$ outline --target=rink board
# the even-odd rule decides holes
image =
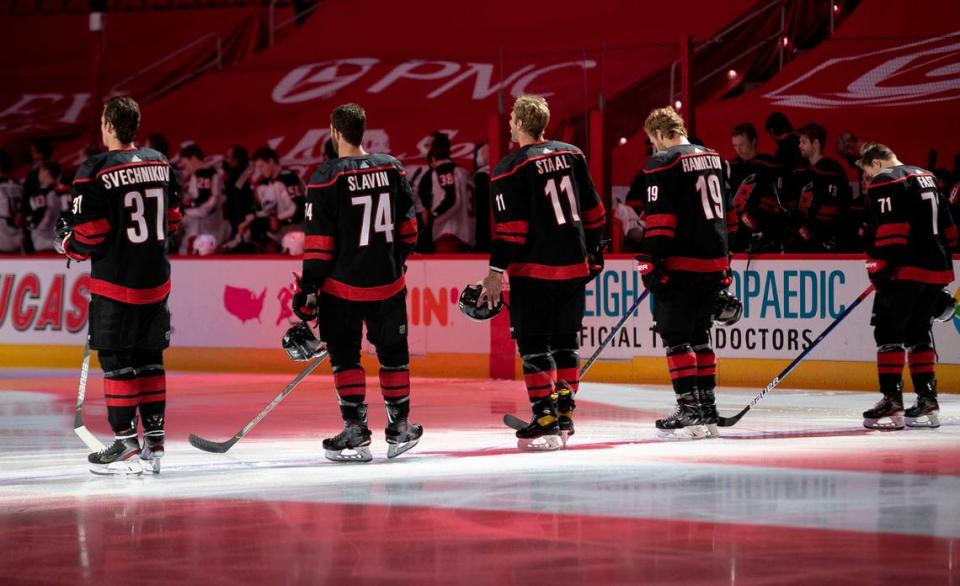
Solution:
[[[170,368],[191,370],[285,372],[294,368],[279,347],[279,339],[295,318],[289,310],[291,274],[300,263],[286,258],[223,257],[174,260],[170,306],[173,317],[172,347],[167,356]],[[714,344],[721,361],[721,379],[727,384],[764,385],[808,345],[869,284],[861,259],[853,256],[825,259],[793,257],[754,257],[747,272],[745,257],[736,259],[733,289],[744,303],[744,318],[733,327],[714,329]],[[0,263],[0,367],[70,367],[78,365],[86,327],[88,264],[74,264],[68,269],[59,258],[22,259],[6,257]],[[507,319],[475,324],[457,310],[457,298],[465,285],[479,280],[486,272],[485,259],[474,256],[411,258],[406,276],[411,365],[419,374],[429,376],[489,377],[492,361],[514,351],[504,342]],[[791,377],[791,386],[863,389],[875,387],[875,347],[869,325],[871,297],[847,317]],[[651,299],[646,300],[615,338],[591,372],[590,379],[609,382],[666,382],[662,343],[651,329]],[[643,288],[629,258],[614,258],[588,287],[581,354],[588,357]],[[943,391],[960,389],[960,317],[934,326],[940,365],[938,370]],[[960,295],[956,282],[949,289]],[[953,261],[960,275],[960,261]]]

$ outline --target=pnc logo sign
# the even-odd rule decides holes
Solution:
[[[436,324],[442,326],[446,326],[450,323],[451,313],[451,306],[456,307],[458,303],[460,292],[457,288],[450,288],[442,287],[438,289],[414,287],[409,290],[408,300],[409,320],[411,325],[416,326],[420,325],[429,326]]]

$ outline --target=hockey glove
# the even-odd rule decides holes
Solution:
[[[59,216],[54,229],[54,249],[60,254],[66,254],[65,247],[66,240],[71,236],[73,231],[72,218],[66,214]]]
[[[304,290],[301,275],[295,272],[294,277],[292,304],[292,309],[295,315],[304,321],[308,322],[317,319],[318,313],[317,296],[315,292]]]
[[[866,262],[866,267],[870,281],[875,287],[879,288],[891,282],[895,274],[895,269],[888,264],[887,261],[878,259],[868,259]]]
[[[599,275],[603,270],[605,264],[604,253],[610,243],[610,239],[604,239],[599,242],[594,252],[588,253],[588,258],[587,258],[589,273],[589,281],[591,281]]]
[[[669,280],[669,276],[663,272],[660,266],[660,260],[646,254],[641,254],[636,257],[637,263],[637,270],[641,275],[645,288],[654,293],[658,292],[664,288]]]

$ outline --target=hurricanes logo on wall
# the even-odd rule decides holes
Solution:
[[[869,106],[900,106],[960,100],[960,30],[943,36],[881,50],[828,59],[802,76],[765,95],[774,105],[816,109]]]

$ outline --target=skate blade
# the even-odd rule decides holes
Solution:
[[[711,424],[706,424],[706,438],[716,438],[720,437],[719,431],[718,429],[718,425],[714,423],[709,423]]]
[[[517,445],[521,450],[530,451],[552,451],[560,449],[562,446],[560,435],[555,436],[542,436],[538,438],[529,439],[525,438],[518,439]]]
[[[393,444],[388,444],[388,451],[387,455],[388,459],[392,459],[402,454],[416,446],[419,442],[419,438],[408,442]]]
[[[674,429],[658,429],[658,435],[661,439],[683,441],[705,439],[708,432],[705,426],[697,425]]]
[[[150,454],[145,459],[141,453],[141,466],[144,472],[148,472],[156,475],[160,474],[161,466],[161,459],[163,454],[162,452],[158,454]]]
[[[863,422],[864,428],[871,429],[882,431],[889,431],[900,430],[904,428],[904,417],[895,415],[887,418],[871,419],[873,418],[865,418]]]
[[[933,412],[923,416],[917,417],[905,417],[905,425],[912,428],[940,428],[940,421],[938,416],[938,412]]]
[[[143,474],[143,469],[138,461],[132,459],[130,460],[114,462],[110,464],[103,465],[95,464],[90,464],[89,469],[92,474],[103,476],[139,476]]]
[[[572,430],[568,431],[560,431],[560,439],[563,447],[566,447],[570,437],[574,435],[575,431]]]
[[[346,449],[341,451],[331,450],[325,450],[325,455],[327,459],[337,462],[368,462],[372,460],[372,454],[368,447],[358,447],[354,449]]]

